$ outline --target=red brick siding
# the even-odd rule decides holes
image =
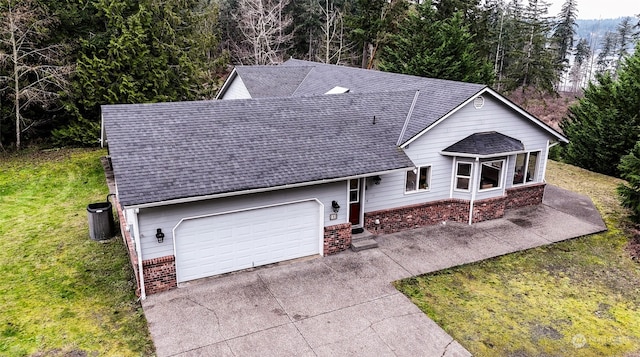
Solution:
[[[468,222],[469,202],[463,200],[453,199],[451,200],[444,200],[409,206],[393,209],[365,213],[365,228],[375,234],[381,233],[386,234],[424,226],[437,224],[444,221]],[[376,219],[380,221],[379,225],[374,224]]]
[[[142,261],[145,284],[145,290],[148,295],[177,288],[175,260],[174,255],[162,257]]]
[[[350,248],[351,244],[352,235],[351,228],[351,222],[340,224],[332,226],[324,227],[324,255],[328,255],[335,254]]]
[[[507,198],[508,197],[504,196],[499,197],[475,201],[473,209],[473,223],[500,218],[504,216]]]
[[[544,183],[538,183],[540,184],[535,184],[516,187],[507,189],[506,193],[507,197],[506,208],[508,209],[541,204],[543,199],[544,192],[546,184]]]

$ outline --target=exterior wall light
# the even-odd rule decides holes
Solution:
[[[375,185],[379,185],[381,181],[381,177],[378,175],[377,175],[372,178],[372,179]]]
[[[158,228],[157,231],[156,235],[157,241],[158,243],[162,243],[164,239],[165,235],[164,234],[161,230],[161,228]]]
[[[332,201],[332,209],[334,213],[338,213],[339,209],[340,209],[340,205],[335,201],[336,200]]]

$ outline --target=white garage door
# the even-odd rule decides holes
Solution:
[[[277,262],[312,255],[319,254],[321,246],[320,204],[314,200],[208,216],[183,220],[175,230],[175,250],[177,281],[181,282]]]

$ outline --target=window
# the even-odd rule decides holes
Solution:
[[[430,166],[424,166],[413,170],[407,171],[406,176],[405,192],[422,191],[428,190],[430,187]]]
[[[455,188],[459,190],[464,190],[468,191],[470,189],[471,173],[472,163],[467,163],[459,162],[458,164],[457,162],[456,179]]]
[[[516,155],[516,160],[513,184],[521,184],[527,182],[537,182],[536,170],[538,163],[538,157],[540,153],[538,150],[538,152],[524,153]]]
[[[358,179],[352,179],[350,180],[349,193],[349,202],[352,203],[356,203],[360,201],[359,194],[360,196],[360,180]]]
[[[481,166],[480,185],[480,190],[495,188],[501,187],[501,183],[503,162],[502,160],[498,161],[483,162]]]

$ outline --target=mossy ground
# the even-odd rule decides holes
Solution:
[[[88,203],[105,201],[108,192],[99,158],[107,153],[102,150],[60,150],[48,152],[35,151],[0,157],[0,307],[0,356],[53,355],[95,356],[100,355],[135,356],[153,354],[153,347],[141,307],[134,294],[133,276],[122,241],[116,238],[103,244],[89,239],[86,207]]]
[[[396,282],[396,287],[409,297],[423,311],[473,354],[477,356],[619,356],[638,354],[640,347],[640,266],[631,259],[626,249],[629,238],[624,228],[626,212],[619,206],[615,190],[620,180],[589,172],[572,166],[550,161],[546,177],[549,183],[590,196],[603,216],[609,231],[555,244]]]

